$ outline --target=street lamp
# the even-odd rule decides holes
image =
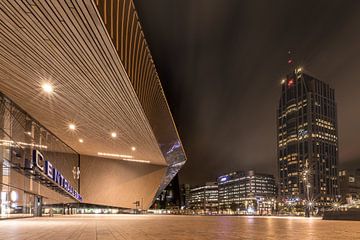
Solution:
[[[305,206],[305,217],[310,217],[310,211],[313,204],[310,200],[310,191],[311,185],[310,181],[311,177],[311,173],[310,168],[309,170],[307,163],[306,166],[303,170],[302,173],[303,181],[303,185],[305,189],[304,189],[306,193],[305,200],[306,205]]]

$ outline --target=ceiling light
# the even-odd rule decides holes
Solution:
[[[132,146],[134,147],[131,147],[131,150],[134,151],[136,150],[136,147]]]
[[[17,146],[18,148],[19,144],[21,146],[27,146],[41,148],[47,149],[48,147],[45,145],[35,144],[31,143],[19,142],[15,142],[11,140],[8,140],[0,139],[0,142],[4,144],[1,145],[12,146]]]
[[[108,153],[98,152],[98,155],[101,156],[113,157],[124,158],[132,158],[134,157],[130,155],[126,155],[116,154]]]
[[[116,138],[117,137],[117,133],[116,132],[112,132],[111,135],[112,138]]]
[[[84,142],[82,138],[80,138],[79,141],[81,143],[83,143]]]
[[[70,130],[75,130],[76,128],[75,124],[71,123],[72,124],[68,124],[70,125],[68,126]]]
[[[133,162],[148,163],[150,163],[150,161],[148,160],[132,159],[125,158],[122,160]]]
[[[52,93],[53,91],[53,86],[49,83],[43,83],[45,84],[41,84],[43,85],[41,86],[44,92],[48,93]]]

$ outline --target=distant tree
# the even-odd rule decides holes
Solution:
[[[230,209],[234,212],[238,211],[239,207],[240,207],[239,204],[238,204],[234,202],[232,202],[230,206]]]
[[[246,207],[244,202],[242,202],[239,204],[239,208],[241,212],[242,211],[246,210]]]

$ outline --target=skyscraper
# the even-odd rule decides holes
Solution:
[[[182,207],[186,209],[189,208],[190,192],[190,185],[188,184],[182,184],[180,187],[181,204],[181,208]]]
[[[286,79],[282,80],[281,90],[281,95],[277,112],[278,169],[279,173],[279,194],[282,200],[295,202],[313,204],[315,201],[321,205],[328,205],[336,199],[338,194],[337,168],[338,160],[338,143],[337,114],[334,89],[327,84],[303,72],[300,67],[287,75]]]

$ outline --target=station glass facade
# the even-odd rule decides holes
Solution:
[[[0,93],[0,181],[1,194],[0,197],[0,217],[4,218],[34,216],[39,216],[45,211],[47,205],[72,203],[76,201],[59,188],[50,183],[48,179],[35,173],[32,159],[33,150],[38,150],[63,176],[78,192],[79,190],[79,177],[76,173],[79,166],[79,154],[69,147],[51,133],[4,95]]]

